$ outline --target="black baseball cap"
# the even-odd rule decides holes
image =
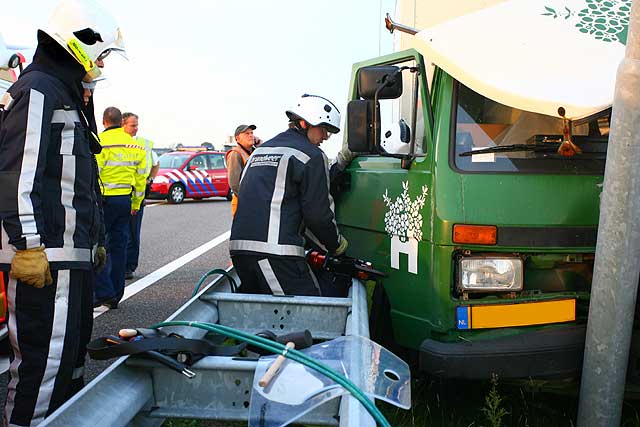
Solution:
[[[256,127],[255,125],[241,125],[237,127],[234,134],[234,137],[236,137],[240,134],[250,129],[255,131]]]

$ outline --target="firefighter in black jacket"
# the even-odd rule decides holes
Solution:
[[[333,200],[329,192],[328,158],[318,146],[333,133],[339,133],[340,113],[333,103],[323,97],[312,95],[303,95],[298,101],[296,106],[286,112],[290,122],[290,128],[257,148],[249,159],[243,171],[237,211],[233,221],[229,246],[232,259],[241,281],[240,293],[271,293],[275,295],[321,295],[320,287],[304,258],[304,248],[306,240],[327,251],[338,255],[344,253],[348,244],[346,239],[340,235],[335,220]]]
[[[102,223],[94,153],[101,148],[95,136],[95,120],[89,113],[92,105],[83,101],[82,80],[89,82],[99,76],[104,57],[111,51],[124,49],[115,19],[103,7],[91,0],[63,0],[54,12],[45,31],[38,31],[38,45],[33,61],[0,101],[3,107],[0,133],[0,271],[10,270],[7,293],[9,312],[9,336],[13,352],[4,417],[6,426],[37,426],[82,386],[86,343],[90,340],[92,321],[94,270],[107,260],[103,247],[99,248]]]

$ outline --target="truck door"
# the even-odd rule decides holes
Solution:
[[[412,67],[414,71],[408,70],[402,71],[403,89],[400,98],[380,100],[380,139],[385,148],[377,152],[359,154],[352,162],[346,173],[346,178],[336,194],[337,217],[341,231],[350,242],[349,254],[372,261],[374,266],[385,271],[389,275],[384,281],[384,288],[391,303],[395,333],[418,326],[410,314],[394,308],[415,305],[415,301],[427,301],[430,296],[428,278],[433,267],[429,262],[432,253],[431,208],[431,196],[433,152],[430,100],[425,75],[423,57],[413,49],[354,65],[351,88],[352,100],[359,98],[358,87],[358,73],[363,67],[379,65],[394,65],[400,67]],[[401,118],[408,126],[414,140],[414,144],[400,140],[398,133]],[[344,144],[348,144],[348,135],[346,135]]]

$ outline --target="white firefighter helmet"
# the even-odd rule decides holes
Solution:
[[[381,136],[381,146],[384,151],[389,154],[409,154],[410,146],[409,144],[410,140],[410,134],[411,132],[409,127],[402,118],[398,122],[394,123],[383,132]]]
[[[84,68],[90,80],[97,78],[102,73],[96,64],[96,60],[103,58],[112,51],[120,52],[123,56],[125,49],[121,33],[115,18],[101,5],[93,0],[62,0],[52,14],[44,31],[47,34],[68,51]]]
[[[291,120],[304,120],[313,126],[326,126],[328,131],[334,134],[340,132],[340,122],[341,118],[340,113],[334,103],[323,97],[316,95],[310,95],[306,94],[301,96],[294,107],[286,111],[287,117]]]

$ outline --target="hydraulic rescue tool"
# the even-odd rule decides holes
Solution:
[[[374,269],[371,263],[363,260],[346,256],[333,256],[316,251],[308,251],[306,257],[308,263],[312,269],[319,270],[324,270],[337,275],[341,275],[356,278],[362,280],[373,280],[386,277],[384,272]]]

